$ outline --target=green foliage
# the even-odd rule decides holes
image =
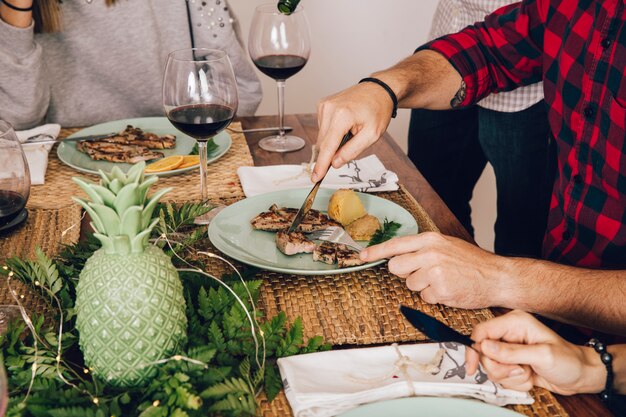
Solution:
[[[401,226],[402,225],[394,221],[389,221],[385,217],[382,227],[376,231],[370,240],[368,247],[371,246],[382,243],[394,237]]]
[[[234,416],[257,415],[257,395],[264,390],[270,400],[280,392],[282,384],[276,365],[277,357],[328,349],[319,336],[305,341],[300,317],[290,325],[283,311],[267,321],[258,310],[255,318],[264,334],[267,358],[264,363],[261,351],[256,352],[249,318],[233,294],[217,281],[209,283],[198,274],[186,272],[181,274],[187,303],[188,339],[180,354],[205,365],[183,360],[166,362],[158,367],[157,373],[148,386],[125,390],[107,386],[105,382],[94,379],[85,369],[74,324],[75,285],[84,263],[99,246],[97,239],[90,238],[85,241],[64,249],[60,256],[52,260],[39,251],[34,260],[8,259],[7,264],[14,277],[31,286],[55,305],[57,298],[64,314],[61,362],[57,364],[58,330],[54,322],[33,314],[31,318],[38,337],[37,349],[32,335],[22,320],[10,323],[6,332],[0,336],[0,353],[6,366],[11,394],[7,417],[99,417],[118,416],[141,417],[167,417]],[[158,206],[159,222],[152,236],[156,240],[163,233],[177,238],[177,253],[200,239],[192,225],[194,217],[207,211],[206,207],[191,204],[175,207],[169,204]],[[252,311],[258,300],[261,281],[252,279],[256,271],[250,270],[244,273],[244,282],[235,274],[223,276],[221,282],[229,286],[248,311]],[[31,395],[25,397],[32,379]],[[71,388],[59,375],[76,386]],[[33,368],[37,374],[33,380]]]
[[[167,236],[167,240],[163,239],[158,240],[157,245],[162,248],[167,255],[172,256],[174,252],[178,253],[200,241],[206,234],[203,228],[194,226],[194,219],[212,210],[213,206],[190,203],[185,203],[181,205],[174,205],[170,203],[158,203],[156,210],[158,216],[158,220],[154,232],[155,237]]]

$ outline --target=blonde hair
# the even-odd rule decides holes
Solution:
[[[35,23],[35,33],[46,33],[57,32],[62,29],[60,8],[58,0],[39,0],[33,2],[33,19]],[[105,0],[107,6],[112,6],[117,0]]]

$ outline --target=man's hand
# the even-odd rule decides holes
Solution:
[[[311,181],[315,182],[325,174],[331,164],[336,168],[355,158],[364,150],[379,139],[386,130],[391,118],[393,103],[384,89],[374,83],[362,83],[347,89],[337,94],[322,100],[318,105],[318,114],[319,130],[317,142],[319,153]],[[337,149],[342,138],[350,130],[354,137],[337,153]]]
[[[459,239],[432,232],[426,232],[420,234],[396,238],[381,244],[370,247],[361,252],[361,259],[368,262],[391,257],[388,265],[390,272],[405,279],[409,289],[421,292],[421,298],[428,303],[439,303],[454,307],[473,309],[501,305],[502,296],[507,289],[506,284],[499,274],[507,259],[485,251],[474,245]]]
[[[604,387],[606,372],[598,354],[591,348],[580,347],[567,342],[528,313],[517,310],[507,314],[477,325],[474,329],[471,338],[476,341],[475,350],[466,348],[466,371],[472,375],[476,370],[480,361],[491,380],[509,388],[522,391],[528,391],[535,385],[563,395],[570,395],[578,393],[593,393],[601,391]]]

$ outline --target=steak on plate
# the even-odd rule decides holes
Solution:
[[[354,266],[358,266],[366,263],[360,259],[358,252],[347,246],[342,244],[336,244],[336,256],[338,267],[342,268]]]
[[[133,145],[125,145],[117,143],[104,142],[100,141],[81,141],[77,143],[77,150],[85,153],[95,160],[103,160],[111,162],[117,162],[136,163],[142,161],[146,161],[164,157],[163,153],[152,151],[146,147]]]
[[[254,229],[273,232],[286,229],[290,226],[299,209],[280,207],[274,204],[267,211],[261,213],[250,221]],[[338,226],[339,224],[324,214],[317,210],[311,209],[296,230],[307,234],[308,233],[326,228],[330,226]]]
[[[151,151],[151,149],[170,149],[176,147],[176,137],[172,135],[159,136],[153,133],[145,132],[141,129],[128,125],[126,129],[115,135],[101,139],[92,141],[81,141],[77,143],[77,150],[85,153],[95,160],[103,160],[111,162],[120,162],[133,163],[162,158],[164,153]]]
[[[313,260],[316,261],[322,262],[327,264],[332,265],[336,263],[336,248],[334,243],[328,242],[323,242],[317,246],[313,252]]]
[[[315,243],[307,239],[302,233],[298,232],[287,233],[282,231],[280,231],[275,235],[276,245],[280,251],[286,255],[294,255],[300,253],[312,253],[316,247]]]

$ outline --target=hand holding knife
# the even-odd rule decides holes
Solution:
[[[306,215],[310,210],[312,206],[318,190],[321,184],[324,179],[326,174],[321,179],[316,182],[312,189],[306,197],[304,202],[298,211],[292,223],[287,232],[287,233],[291,233],[295,231],[299,225],[304,219]],[[353,137],[350,131],[343,136],[342,140],[337,149],[338,150]]]

